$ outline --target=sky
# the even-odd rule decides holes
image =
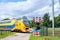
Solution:
[[[45,13],[49,13],[50,17],[51,20],[52,18],[52,0],[0,0],[0,19],[9,18],[16,18],[24,16],[27,16],[29,20],[33,18],[34,17],[43,17],[43,16]],[[60,15],[60,7],[59,0],[54,0],[54,16],[58,16],[59,13]]]

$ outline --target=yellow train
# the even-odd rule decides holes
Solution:
[[[29,32],[29,22],[26,20],[6,20],[4,21],[0,21],[0,30],[5,30],[18,31],[25,32]]]

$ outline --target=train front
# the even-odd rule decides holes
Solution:
[[[23,24],[27,27],[25,28],[26,32],[30,32],[30,29],[29,20],[25,19],[23,19]]]

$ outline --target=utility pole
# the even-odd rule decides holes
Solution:
[[[52,0],[52,23],[53,33],[53,37],[55,32],[54,23],[54,0]]]

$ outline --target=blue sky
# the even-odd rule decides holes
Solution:
[[[27,19],[32,19],[32,17],[43,17],[44,14],[49,12],[50,17],[52,20],[52,14],[51,16],[52,10],[52,1],[50,0],[0,0],[0,17],[1,19],[8,18],[16,18],[24,16],[27,16],[29,18]],[[57,16],[58,16],[59,13],[60,15],[60,10],[59,12],[60,8],[59,5],[59,0],[54,0],[54,15]]]
[[[0,0],[0,2],[21,2],[26,1],[28,0]]]

